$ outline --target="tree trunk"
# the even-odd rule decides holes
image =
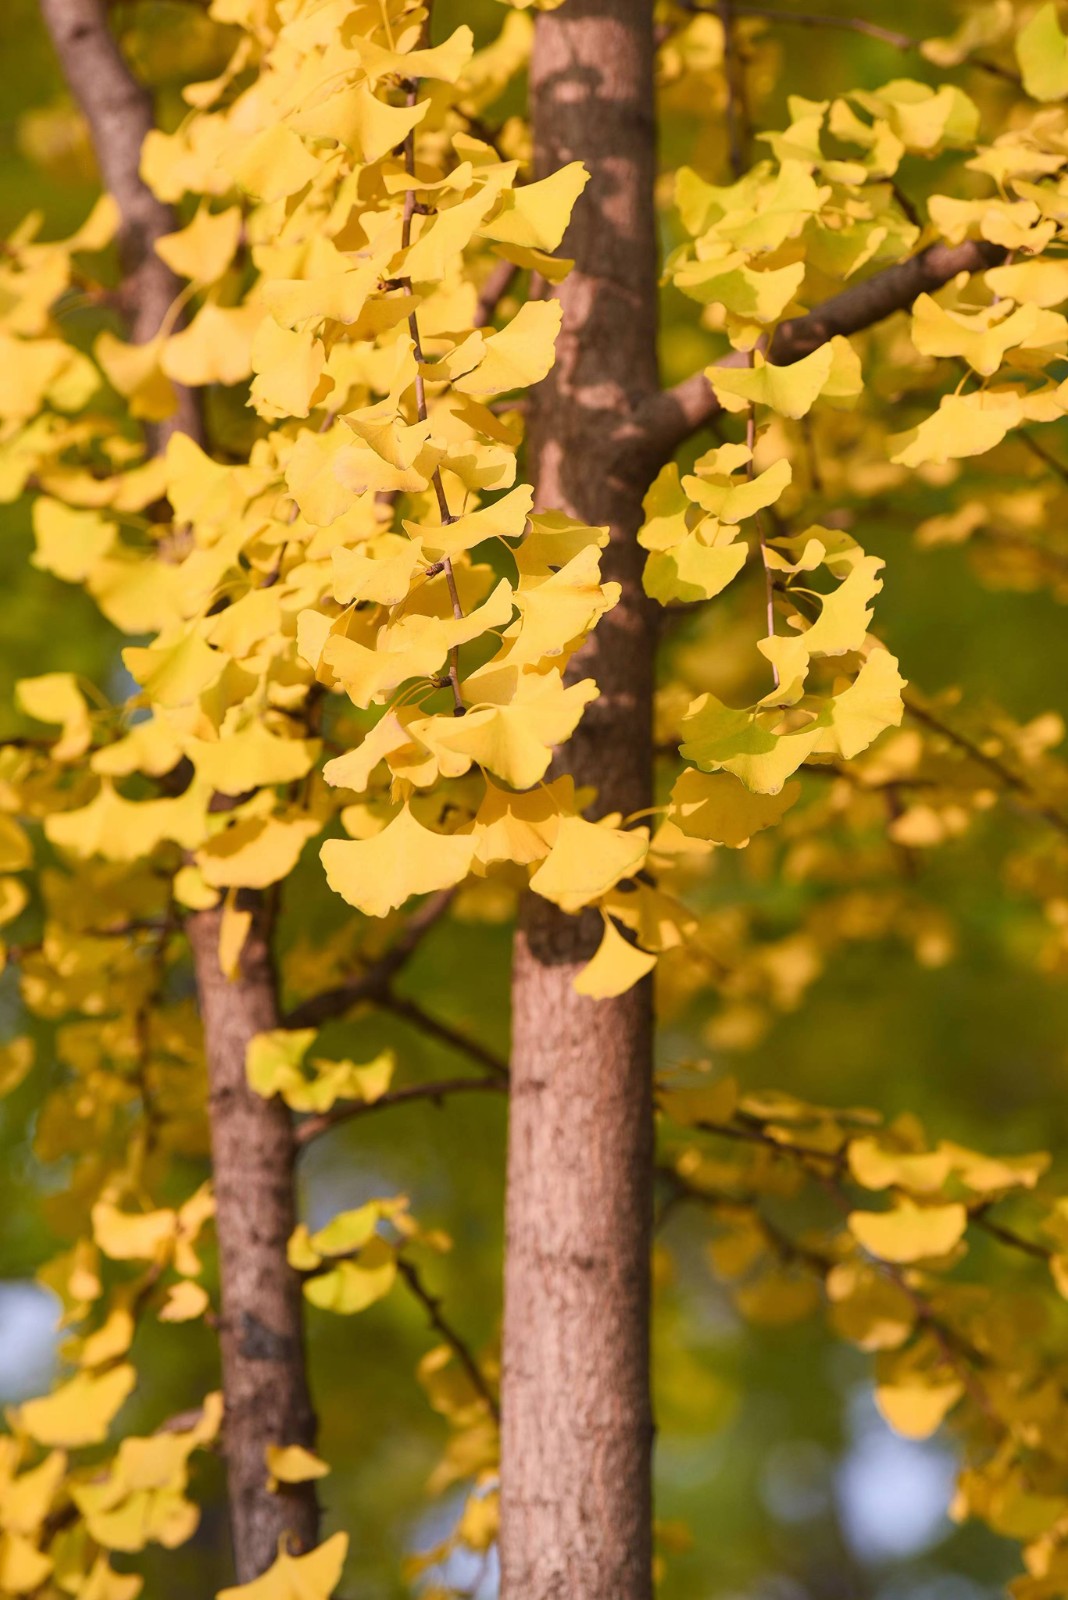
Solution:
[[[248,1087],[245,1076],[246,1047],[254,1033],[279,1026],[269,920],[258,898],[237,981],[226,981],[219,964],[220,911],[199,912],[187,919],[210,1077],[210,1116],[221,1279],[224,1436],[235,1565],[239,1582],[251,1581],[273,1562],[282,1534],[295,1550],[311,1548],[318,1537],[317,1496],[311,1483],[268,1492],[265,1447],[272,1443],[313,1445],[316,1426],[307,1384],[300,1282],[286,1260],[286,1245],[295,1223],[294,1179],[295,1143],[291,1115],[281,1100],[264,1100]],[[69,85],[86,117],[104,182],[119,205],[123,306],[133,339],[142,343],[157,334],[182,285],[153,249],[154,241],[177,226],[174,214],[144,185],[139,172],[141,145],[155,122],[151,98],[131,73],[108,26],[105,0],[41,0],[41,10]],[[177,386],[178,412],[150,434],[157,450],[175,430],[204,442],[196,392]]]
[[[221,1344],[225,1406],[225,1442],[231,1524],[238,1581],[249,1582],[273,1562],[282,1534],[293,1549],[307,1550],[317,1542],[319,1513],[312,1483],[283,1486],[275,1493],[267,1492],[266,1446],[277,1443],[313,1446],[316,1428],[306,1378],[300,1280],[286,1261],[286,1245],[296,1223],[294,1192],[295,1141],[290,1113],[281,1099],[264,1100],[246,1083],[245,1055],[252,1036],[279,1026],[268,923],[258,903],[236,981],[226,979],[219,965],[220,910],[197,912],[186,923],[194,960],[210,1081],[210,1115],[221,1291]]]
[[[121,300],[133,341],[140,344],[154,337],[183,285],[152,249],[157,239],[178,227],[173,212],[150,191],[139,176],[140,151],[145,137],[155,124],[151,95],[133,76],[108,25],[105,0],[40,0],[41,10],[68,85],[88,123],[92,144],[105,188],[111,193],[120,211],[118,246],[123,275]],[[158,442],[178,430],[199,439],[201,428],[197,398],[191,390],[176,385],[177,413],[153,431]]]
[[[649,1256],[652,1190],[652,992],[648,980],[619,999],[595,1002],[576,996],[571,981],[596,948],[602,923],[596,913],[574,918],[531,895],[522,908],[514,964],[502,1405],[502,1595],[505,1600],[650,1600],[652,1411],[649,1392]],[[558,768],[598,790],[598,812],[639,810],[651,804],[654,631],[651,610],[641,588],[643,553],[637,545],[644,477],[626,448],[636,414],[657,390],[657,260],[653,192],[655,158],[652,0],[570,0],[559,10],[539,14],[531,82],[538,175],[580,158],[592,174],[562,248],[577,266],[557,291],[564,315],[555,369],[535,397],[530,439],[538,503],[611,528],[605,574],[623,584],[623,596],[572,663],[572,675],[594,675],[601,690]]]

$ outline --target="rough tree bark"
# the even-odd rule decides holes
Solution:
[[[227,981],[219,966],[220,911],[199,912],[187,918],[186,931],[192,951],[210,1080],[210,1117],[221,1280],[221,1352],[225,1409],[224,1436],[235,1565],[239,1582],[248,1582],[272,1563],[282,1536],[294,1550],[310,1548],[318,1539],[318,1506],[312,1483],[268,1493],[265,1448],[270,1443],[314,1443],[315,1421],[307,1385],[300,1282],[286,1261],[286,1244],[295,1223],[294,1179],[295,1141],[291,1115],[280,1100],[266,1101],[247,1088],[244,1055],[253,1034],[279,1025],[276,985],[270,950],[270,924],[262,902],[251,896],[252,924],[236,981]],[[153,249],[154,241],[177,226],[174,214],[147,189],[139,174],[140,147],[155,118],[150,95],[131,73],[108,26],[105,0],[41,0],[41,10],[71,90],[86,117],[104,182],[119,206],[123,309],[134,341],[150,340],[162,326],[182,285]],[[178,410],[152,436],[157,449],[174,430],[204,439],[196,393],[178,387]]]
[[[271,1443],[314,1445],[315,1423],[307,1382],[300,1281],[286,1261],[286,1245],[296,1223],[294,1174],[296,1147],[291,1113],[280,1099],[265,1100],[248,1086],[244,1067],[247,1047],[254,1034],[280,1026],[267,913],[259,897],[249,898],[254,920],[242,952],[238,980],[228,981],[219,966],[220,910],[199,911],[187,921],[209,1068],[211,1129],[222,1310],[220,1333],[223,1373],[227,1478],[235,1561],[239,1582],[248,1582],[272,1563],[283,1535],[293,1550],[313,1547],[318,1538],[318,1505],[313,1483],[303,1483],[267,1492],[265,1450]]]
[[[597,947],[600,916],[573,918],[531,895],[522,908],[514,961],[502,1406],[502,1596],[509,1600],[647,1600],[651,1593],[651,1407],[649,1389],[649,1251],[652,1190],[652,995],[648,981],[617,1000],[593,1002],[575,995],[571,980]],[[624,591],[572,664],[572,676],[592,674],[602,690],[566,752],[566,770],[598,791],[597,811],[632,813],[651,804],[654,623],[641,586],[642,553],[636,542],[644,483],[629,471],[624,441],[637,409],[657,390],[657,258],[653,195],[654,160],[652,0],[568,0],[561,10],[539,14],[530,82],[537,175],[579,158],[592,174],[562,248],[577,266],[557,291],[564,316],[554,372],[536,395],[529,437],[538,502],[612,529],[604,570]]]

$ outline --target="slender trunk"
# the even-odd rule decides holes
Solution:
[[[220,911],[197,912],[187,922],[210,1077],[210,1115],[222,1300],[221,1346],[225,1411],[224,1435],[235,1564],[240,1583],[256,1577],[273,1562],[281,1535],[297,1550],[315,1545],[318,1529],[317,1497],[311,1483],[268,1492],[265,1448],[271,1443],[312,1445],[316,1428],[307,1385],[300,1284],[285,1255],[295,1221],[294,1179],[295,1141],[290,1112],[280,1100],[265,1101],[246,1086],[245,1054],[253,1034],[280,1025],[268,917],[260,900],[251,897],[255,915],[236,981],[227,981],[219,966]],[[143,183],[139,171],[141,145],[154,120],[151,97],[130,71],[108,26],[105,0],[41,0],[41,10],[69,85],[87,119],[103,180],[120,209],[119,250],[123,270],[122,303],[133,340],[144,343],[160,330],[182,285],[153,249],[154,241],[177,226],[174,214]],[[151,442],[158,449],[176,429],[204,440],[197,394],[177,385],[177,414],[155,430]]]
[[[88,123],[92,144],[105,188],[111,193],[120,211],[118,246],[123,275],[121,302],[134,343],[145,343],[158,332],[183,285],[152,249],[156,240],[177,226],[172,210],[157,198],[142,181],[139,170],[141,145],[155,122],[151,95],[133,76],[108,25],[105,0],[40,0],[41,10],[68,85]],[[178,430],[199,438],[201,428],[197,398],[193,392],[176,385],[177,412],[156,430],[159,440]]]
[[[531,896],[522,909],[514,963],[502,1408],[502,1595],[509,1600],[646,1600],[651,1594],[651,1408],[649,1390],[649,1253],[652,1186],[652,993],[648,981],[617,1000],[594,1002],[575,995],[571,981],[598,944],[599,916],[569,917]],[[538,502],[612,529],[605,574],[623,584],[623,597],[572,663],[574,673],[594,675],[602,691],[565,754],[566,769],[598,791],[598,811],[634,812],[651,804],[654,630],[641,585],[642,553],[636,542],[643,486],[625,447],[638,410],[656,391],[657,270],[653,186],[655,157],[652,0],[570,0],[560,10],[539,14],[532,74],[534,139],[539,174],[580,158],[592,174],[563,247],[577,267],[558,291],[564,317],[555,370],[536,398],[530,438]]]
[[[294,1191],[295,1140],[290,1112],[280,1099],[264,1100],[247,1085],[245,1055],[252,1036],[279,1026],[268,922],[258,902],[236,981],[228,981],[219,967],[220,910],[201,911],[188,918],[187,931],[193,953],[210,1080],[210,1115],[221,1290],[221,1346],[225,1403],[227,1476],[238,1582],[248,1582],[272,1563],[283,1534],[293,1549],[308,1549],[317,1542],[318,1512],[314,1486],[308,1482],[267,1492],[265,1450],[270,1443],[313,1445],[316,1426],[307,1384],[300,1279],[286,1262],[286,1245],[296,1223]]]

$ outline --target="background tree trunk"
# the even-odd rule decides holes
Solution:
[[[596,914],[573,918],[531,895],[522,908],[514,962],[502,1407],[502,1595],[508,1600],[647,1600],[651,1592],[651,1408],[649,1390],[649,1257],[652,1192],[652,993],[648,981],[617,1000],[594,1002],[575,995],[571,981],[599,943],[602,919]],[[538,176],[579,158],[592,174],[562,248],[577,266],[557,291],[564,315],[554,372],[536,395],[529,436],[538,503],[611,528],[605,575],[622,583],[623,596],[572,663],[572,676],[594,675],[602,691],[566,751],[566,771],[598,790],[597,813],[637,811],[651,804],[654,626],[640,582],[644,555],[636,543],[644,481],[625,447],[637,413],[657,390],[657,259],[653,193],[655,156],[652,0],[568,0],[561,10],[539,14],[532,71],[532,111]]]
[[[220,910],[196,912],[186,924],[194,959],[210,1081],[210,1117],[221,1289],[221,1344],[226,1425],[225,1438],[230,1514],[238,1580],[247,1583],[272,1563],[282,1534],[294,1550],[312,1548],[318,1539],[318,1503],[313,1483],[282,1486],[279,1492],[267,1492],[265,1450],[270,1443],[314,1445],[315,1423],[307,1383],[300,1280],[286,1261],[286,1245],[296,1223],[294,1187],[295,1144],[291,1113],[278,1097],[266,1101],[247,1085],[245,1055],[252,1036],[279,1026],[267,916],[258,902],[236,982],[227,980],[219,967]]]
[[[295,1223],[294,1175],[295,1143],[291,1115],[281,1100],[266,1101],[249,1089],[245,1076],[245,1050],[254,1033],[279,1026],[269,918],[258,897],[236,980],[227,981],[219,964],[220,910],[196,913],[187,919],[210,1079],[210,1114],[222,1302],[221,1348],[225,1410],[224,1433],[235,1566],[239,1582],[249,1582],[273,1562],[283,1534],[294,1549],[308,1549],[318,1541],[318,1506],[313,1483],[268,1492],[265,1450],[269,1443],[313,1445],[316,1426],[307,1383],[300,1281],[286,1260],[286,1245]],[[157,334],[183,285],[153,250],[154,241],[177,226],[173,212],[153,195],[139,175],[141,145],[155,122],[151,96],[133,76],[109,27],[104,0],[41,0],[42,13],[72,92],[86,117],[104,182],[119,206],[123,307],[134,342],[144,342]],[[151,435],[157,449],[174,430],[204,441],[197,393],[177,385],[178,410]]]

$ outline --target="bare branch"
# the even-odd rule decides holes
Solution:
[[[383,1095],[373,1101],[343,1102],[322,1115],[310,1117],[298,1126],[295,1135],[297,1146],[302,1148],[331,1129],[366,1115],[403,1104],[426,1100],[441,1108],[446,1097],[459,1093],[487,1092],[506,1093],[506,1081],[494,1077],[447,1079],[404,1086]]]
[[[502,259],[488,275],[480,291],[477,302],[473,325],[477,329],[488,327],[492,322],[500,302],[508,292],[520,270],[513,262]]]
[[[379,1003],[399,1018],[406,1021],[423,1033],[459,1053],[469,1057],[502,1083],[508,1081],[509,1071],[507,1063],[481,1042],[428,1013],[415,1001],[389,992],[380,997]]]
[[[886,44],[904,53],[922,53],[922,41],[910,35],[872,22],[863,17],[789,11],[745,4],[733,5],[734,15],[765,21],[773,25],[793,26],[808,29],[834,29],[853,32]],[[962,64],[1017,85],[1021,80],[1009,69],[983,58],[969,57]],[[712,5],[699,4],[699,0],[677,0],[683,9],[694,14],[707,14],[713,11]]]
[[[1024,806],[1059,832],[1068,836],[1068,817],[1035,791],[1028,779],[963,733],[944,722],[928,708],[909,695],[904,700],[906,712],[915,720],[942,737],[971,760],[992,774],[1002,786],[1019,796]]]
[[[367,1001],[382,1002],[393,980],[410,959],[426,936],[446,912],[455,893],[455,889],[447,889],[430,896],[410,917],[400,938],[372,967],[349,982],[321,992],[295,1007],[284,1019],[284,1026],[293,1029],[317,1027],[330,1020],[343,1016],[359,1003]]]
[[[412,1293],[426,1310],[430,1324],[451,1349],[464,1369],[476,1391],[484,1401],[492,1417],[499,1423],[500,1410],[498,1401],[468,1344],[442,1314],[440,1299],[427,1290],[415,1266],[400,1255],[397,1260],[398,1269]]]
[[[982,240],[968,240],[958,246],[932,245],[916,255],[842,291],[807,314],[779,325],[769,351],[770,359],[786,366],[811,353],[835,336],[857,333],[882,321],[897,311],[907,310],[921,293],[937,290],[961,272],[976,273],[1006,260],[1005,250]],[[631,437],[620,440],[624,449],[641,456],[643,468],[655,472],[693,432],[708,424],[722,409],[703,371],[653,398],[636,417],[640,440]],[[727,367],[745,366],[748,352],[732,351],[715,365]]]

